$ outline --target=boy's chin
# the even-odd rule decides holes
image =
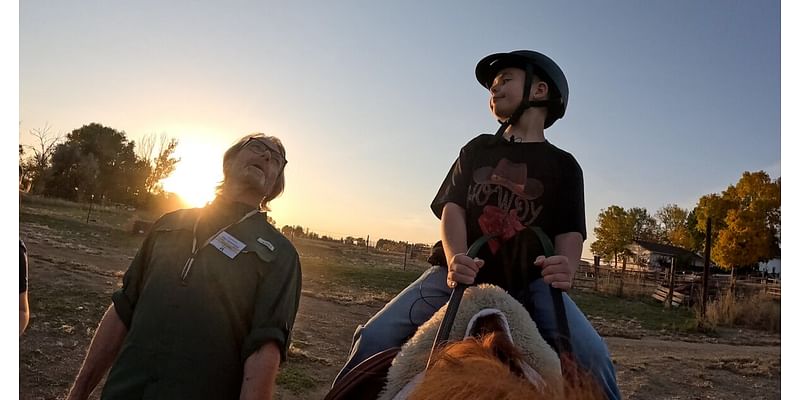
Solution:
[[[510,115],[502,114],[503,115],[494,114],[493,115],[496,121],[497,120],[503,122],[509,119],[510,117]]]
[[[504,121],[510,118],[514,111],[508,112],[505,110],[500,110],[496,109],[494,110],[490,110],[492,114],[496,120]]]

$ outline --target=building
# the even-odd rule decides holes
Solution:
[[[677,266],[678,269],[702,270],[704,266],[704,258],[688,250],[674,246],[638,240],[634,240],[627,248],[632,254],[627,257],[627,262],[642,266],[651,269],[658,269],[669,268],[674,257]]]

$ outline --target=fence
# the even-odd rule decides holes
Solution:
[[[600,265],[596,266],[586,262],[580,262],[573,286],[577,288],[590,289],[599,292],[613,293],[619,295],[648,296],[654,292],[656,288],[668,281],[669,276],[666,272],[646,270],[636,266],[627,266],[624,271],[620,268]]]
[[[591,261],[581,260],[572,287],[625,296],[653,297],[665,301],[669,294],[670,282],[669,270],[651,270],[646,267],[634,264],[616,268],[608,265],[593,265]],[[737,278],[732,286],[730,280],[730,275],[724,274],[714,274],[709,277],[709,294],[711,298],[726,293],[733,287],[737,297],[751,296],[760,293],[764,293],[776,300],[780,300],[781,289],[780,280],[761,277]],[[702,295],[703,285],[702,275],[691,273],[680,273],[676,272],[672,286],[673,296],[673,302],[689,307],[699,301]]]

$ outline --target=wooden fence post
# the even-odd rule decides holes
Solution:
[[[706,308],[708,296],[709,284],[710,265],[711,243],[711,218],[709,217],[706,221],[706,231],[704,255],[705,256],[703,278],[703,284],[701,302],[701,318],[705,317]]]
[[[405,245],[404,254],[403,269],[405,272],[406,268],[406,264],[408,252],[408,244],[406,241]]]
[[[675,257],[673,256],[671,260],[670,269],[669,290],[665,300],[664,307],[669,309],[672,305],[673,294],[674,288],[675,264]]]
[[[594,258],[594,291],[596,292],[598,291],[598,287],[599,269],[600,256],[595,255]]]

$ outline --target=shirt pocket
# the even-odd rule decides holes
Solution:
[[[242,257],[246,259],[248,263],[255,263],[257,266],[260,272],[259,276],[263,275],[265,269],[276,260],[275,247],[272,243],[261,238],[249,238],[245,240],[246,247],[242,251]]]
[[[150,269],[150,273],[172,277],[178,277],[183,266],[191,255],[192,231],[185,227],[174,224],[168,224],[154,229],[153,236],[154,234],[153,246],[149,261]]]
[[[220,253],[215,256],[221,262],[210,265],[213,278],[217,285],[223,285],[221,292],[230,297],[230,301],[245,315],[252,315],[253,301],[256,297],[260,286],[264,280],[276,259],[276,255],[265,246],[257,242],[257,239],[242,238],[245,246],[233,260]]]

